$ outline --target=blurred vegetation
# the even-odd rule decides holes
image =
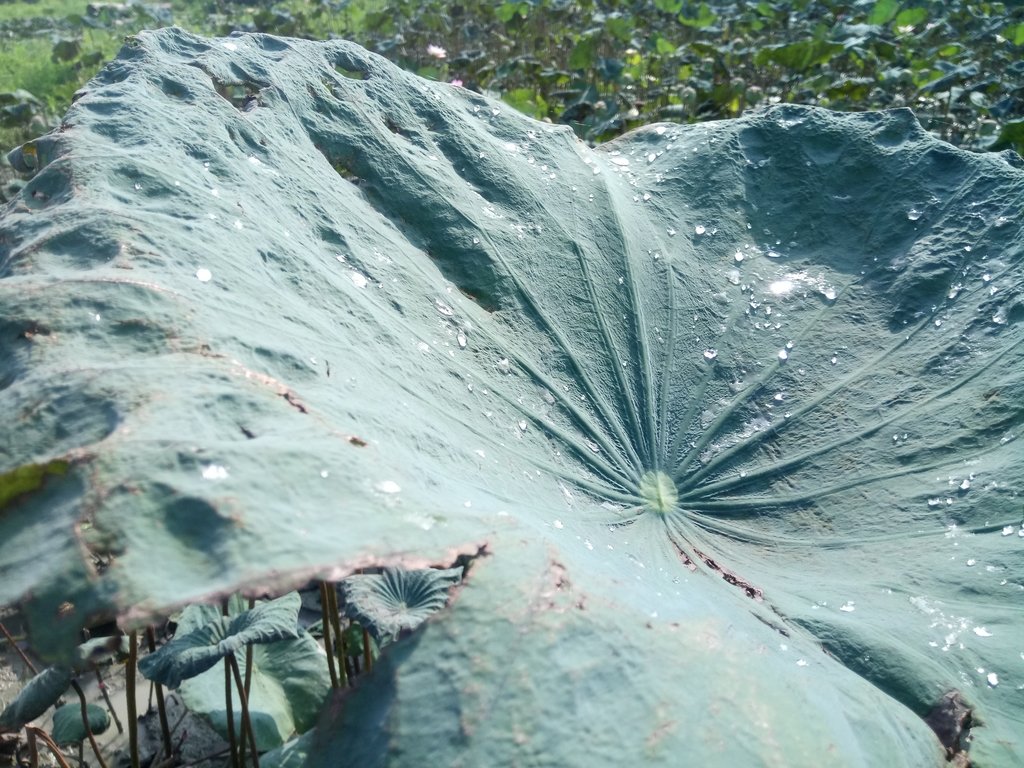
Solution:
[[[532,116],[572,125],[582,138],[598,143],[639,125],[664,120],[691,122],[736,116],[749,107],[778,102],[813,104],[847,111],[910,106],[929,132],[971,150],[1024,149],[1024,6],[972,0],[823,0],[703,2],[688,0],[528,0],[482,1],[280,0],[245,4],[224,0],[107,3],[40,0],[0,4],[0,149],[15,146],[53,126],[69,105],[73,93],[116,53],[124,37],[139,30],[175,24],[209,36],[248,30],[317,39],[339,36],[351,39],[422,75],[495,95]]]

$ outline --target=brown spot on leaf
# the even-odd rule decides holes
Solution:
[[[972,725],[972,711],[958,690],[952,690],[947,692],[924,718],[925,722],[931,727],[946,750],[947,761],[960,768],[966,768],[971,764],[966,752],[967,736]]]

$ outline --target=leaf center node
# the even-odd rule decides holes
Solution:
[[[662,471],[646,472],[641,478],[639,489],[640,496],[644,499],[646,507],[652,511],[661,514],[665,514],[674,509],[678,498],[678,493],[675,485],[671,478]]]

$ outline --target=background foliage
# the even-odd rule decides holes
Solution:
[[[972,150],[1024,148],[1024,8],[998,2],[917,0],[827,0],[703,2],[688,0],[516,0],[416,1],[344,0],[265,0],[245,5],[230,0],[106,3],[43,0],[33,3],[7,3],[0,10],[0,145],[7,150],[55,125],[77,89],[113,56],[127,33],[174,24],[205,34],[254,31],[316,39],[344,36],[423,76],[461,82],[465,87],[495,95],[531,116],[568,124],[588,141],[604,141],[638,125],[661,120],[692,122],[736,116],[749,107],[785,101],[848,110],[910,106],[934,135]]]

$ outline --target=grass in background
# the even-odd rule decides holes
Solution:
[[[976,150],[1014,148],[1024,152],[1024,5],[983,0],[526,0],[391,0],[261,0],[248,7],[226,0],[175,0],[171,3],[100,4],[89,13],[86,0],[43,0],[0,3],[0,148],[14,146],[37,135],[40,121],[52,126],[68,106],[71,94],[115,54],[123,37],[141,30],[174,24],[206,36],[222,36],[237,30],[319,39],[344,36],[425,77],[461,81],[466,88],[494,94],[532,116],[570,125],[588,142],[604,141],[637,126],[664,119],[688,123],[733,117],[754,106],[784,102],[856,110],[911,106],[926,129],[954,144]],[[4,92],[27,89],[43,104],[41,117],[15,104],[16,114],[5,116]]]

